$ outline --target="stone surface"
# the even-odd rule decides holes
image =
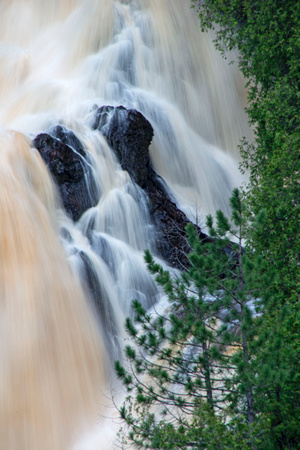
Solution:
[[[117,156],[122,168],[127,171],[135,182],[142,187],[144,187],[147,179],[147,174],[150,162],[149,151],[149,146],[152,140],[154,132],[152,126],[148,121],[141,113],[134,109],[127,109],[122,106],[115,107],[109,106],[103,106],[97,110],[93,127],[94,129],[98,129],[106,138],[108,142],[113,149]]]
[[[187,255],[191,250],[186,237],[186,225],[190,222],[187,217],[169,197],[164,188],[163,183],[154,170],[150,168],[145,189],[150,201],[150,215],[158,231],[157,248],[160,253],[172,266],[181,270],[186,270],[189,266]],[[200,227],[195,225],[200,239],[204,241],[211,241],[210,237],[202,233]]]
[[[89,208],[96,205],[99,199],[96,187],[91,175],[91,169],[89,163],[89,158],[80,141],[73,132],[59,125],[48,132],[40,134],[33,139],[33,144],[37,149],[45,162],[55,181],[58,187],[62,202],[67,213],[76,222],[84,212]]]
[[[82,265],[81,270],[81,275],[85,281],[86,290],[101,326],[102,333],[105,343],[105,347],[109,350],[113,360],[119,359],[122,353],[120,343],[118,339],[120,332],[117,325],[118,322],[116,317],[107,291],[101,283],[101,280],[96,273],[93,264],[88,255],[81,250],[78,254],[81,260]]]
[[[153,128],[146,118],[139,112],[133,109],[127,109],[122,106],[115,107],[109,106],[103,106],[96,111],[93,128],[99,130],[105,136],[118,158],[123,169],[128,171],[131,177],[148,195],[150,216],[157,229],[158,236],[156,244],[160,255],[174,267],[184,271],[189,265],[187,255],[191,250],[186,238],[185,228],[189,221],[185,214],[181,211],[171,199],[164,188],[163,181],[154,170],[151,164],[149,153],[149,149],[153,136]],[[202,240],[212,240],[197,227],[198,233]]]

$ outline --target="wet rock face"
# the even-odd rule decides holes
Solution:
[[[127,171],[135,182],[142,187],[145,187],[150,162],[149,151],[149,147],[154,134],[152,126],[148,121],[141,113],[134,109],[127,109],[122,106],[115,107],[109,106],[103,106],[97,110],[94,123],[93,128],[98,130],[104,135],[116,154],[123,169]]]
[[[150,215],[158,233],[158,237],[156,241],[157,249],[163,258],[169,262],[172,266],[181,270],[186,270],[189,266],[187,255],[191,250],[186,237],[185,228],[189,221],[183,212],[179,210],[175,203],[171,201],[164,189],[162,183],[156,176],[154,171],[150,175],[147,182],[146,191],[150,200]]]
[[[181,270],[186,270],[190,265],[187,255],[191,252],[191,248],[188,243],[185,230],[186,226],[190,222],[186,216],[169,197],[164,187],[163,181],[155,172],[152,168],[150,168],[147,182],[145,189],[150,201],[150,215],[158,233],[158,237],[156,242],[157,248],[162,257],[169,262],[170,265]],[[210,242],[213,240],[201,231],[200,227],[195,225],[199,236],[202,241]]]
[[[164,188],[163,180],[159,177],[152,167],[149,154],[149,147],[153,137],[153,128],[146,118],[139,112],[133,109],[127,109],[122,106],[115,107],[109,106],[103,106],[96,111],[93,128],[99,130],[106,138],[116,154],[123,169],[128,171],[131,177],[148,195],[150,216],[157,229],[158,236],[156,244],[160,255],[174,267],[184,271],[189,265],[187,255],[191,250],[186,238],[185,228],[189,221],[184,213],[178,209],[176,205],[170,198]],[[210,239],[198,228],[198,235],[203,239]]]
[[[96,112],[93,128],[98,130],[103,134],[114,151],[123,169],[128,171],[131,177],[147,194],[149,201],[149,209],[151,218],[157,230],[157,249],[160,255],[174,267],[183,270],[189,266],[187,255],[191,250],[186,239],[185,227],[189,221],[183,212],[178,209],[165,190],[163,181],[154,170],[151,164],[149,153],[149,149],[153,136],[153,128],[146,118],[139,112],[133,109],[127,109],[123,107],[102,106]],[[33,141],[33,145],[37,148],[56,182],[66,212],[76,222],[87,209],[97,204],[99,196],[92,174],[89,156],[77,136],[71,131],[59,125],[46,133],[39,134]],[[210,239],[198,227],[198,233],[201,239]]]
[[[108,294],[101,284],[101,282],[96,274],[93,264],[86,253],[80,250],[79,255],[82,263],[81,272],[84,278],[87,291],[89,297],[95,310],[98,319],[101,324],[101,329],[103,332],[103,337],[105,341],[106,347],[109,350],[113,360],[121,358],[122,353],[120,343],[117,337],[120,335],[120,331],[117,325],[117,320],[111,304],[109,298]]]
[[[33,141],[33,145],[36,147],[51,173],[59,189],[60,195],[65,209],[68,215],[76,222],[83,213],[89,208],[97,204],[99,197],[95,184],[91,175],[91,169],[89,163],[89,158],[80,141],[73,132],[59,125],[48,133],[39,134]]]

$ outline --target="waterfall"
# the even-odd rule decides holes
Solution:
[[[219,208],[225,209],[233,187],[243,182],[238,170],[237,145],[241,137],[250,135],[244,110],[246,98],[243,79],[234,65],[228,65],[214,50],[211,36],[200,32],[199,21],[188,0],[2,0],[0,6],[0,320],[0,442],[4,450],[56,450],[109,449],[110,422],[102,418],[117,413],[107,412],[108,394],[114,379],[111,362],[120,356],[123,338],[123,322],[130,313],[131,300],[137,297],[147,309],[159,302],[160,295],[143,262],[143,252],[147,247],[159,258],[156,242],[157,231],[150,217],[147,195],[121,167],[116,155],[103,135],[92,127],[96,108],[103,105],[122,106],[140,111],[153,127],[154,135],[150,148],[150,157],[154,170],[164,180],[166,191],[192,222],[203,223],[205,215]],[[62,131],[68,144],[80,158],[81,145],[88,169],[84,175],[90,198],[89,206],[76,222],[65,212],[58,187],[33,143],[36,136],[44,132],[55,139]]]

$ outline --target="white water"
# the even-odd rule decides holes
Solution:
[[[28,450],[109,449],[112,423],[101,418],[117,414],[104,406],[108,403],[106,396],[113,378],[108,360],[118,357],[124,319],[130,312],[131,299],[137,298],[149,307],[158,300],[157,291],[143,264],[143,249],[150,248],[155,254],[155,234],[147,209],[147,199],[120,168],[113,153],[99,132],[91,130],[94,105],[122,105],[140,110],[152,124],[155,134],[150,149],[153,164],[184,211],[201,222],[206,213],[225,207],[232,188],[240,183],[237,146],[240,137],[249,133],[243,111],[245,96],[242,79],[234,66],[228,66],[215,51],[208,35],[201,34],[196,13],[190,10],[189,0],[1,0],[0,7],[0,331],[0,443],[4,450]],[[75,226],[61,210],[55,188],[37,151],[32,148],[29,140],[59,123],[74,131],[92,157],[97,186],[101,195],[98,205],[85,213]],[[101,305],[101,316],[97,315],[87,288],[83,261],[87,261],[96,281],[96,295]]]

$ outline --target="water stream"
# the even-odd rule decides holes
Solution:
[[[238,169],[237,145],[241,137],[249,134],[244,108],[245,104],[244,81],[234,65],[229,66],[214,50],[212,36],[200,33],[198,17],[186,0],[1,0],[0,7],[0,441],[4,450],[107,450],[111,448],[112,422],[102,418],[117,414],[107,407],[113,378],[111,362],[121,354],[124,318],[130,314],[131,299],[138,298],[147,308],[159,301],[159,294],[143,263],[143,250],[149,247],[155,255],[156,230],[150,220],[146,196],[122,169],[104,137],[91,127],[96,105],[121,105],[141,111],[155,129],[150,151],[153,166],[166,182],[169,191],[192,221],[203,223],[206,214],[227,206],[227,201],[233,188],[242,182]],[[63,211],[56,187],[32,141],[37,134],[51,129],[58,124],[74,131],[89,155],[95,184],[100,200],[96,206],[87,210],[76,224]]]

